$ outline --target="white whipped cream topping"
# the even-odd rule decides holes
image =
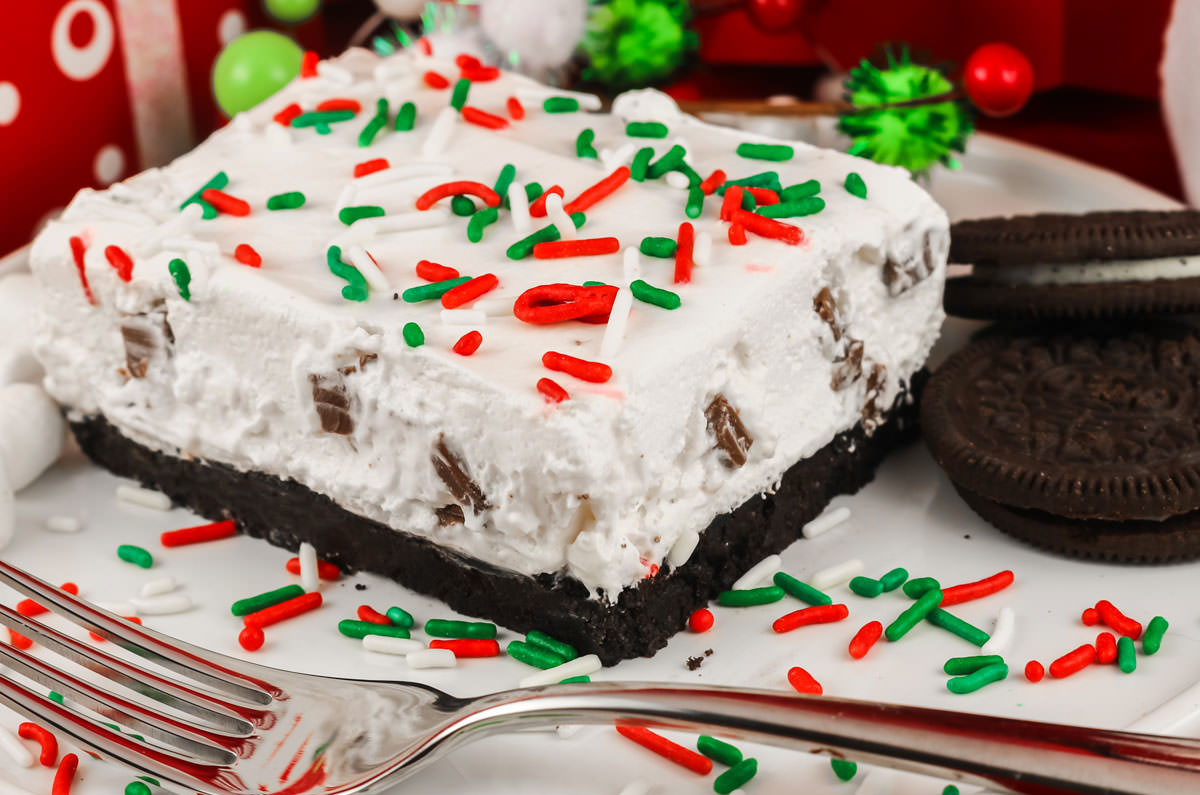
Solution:
[[[1184,279],[1200,276],[1200,256],[1175,256],[1169,257],[1133,260],[1116,260],[1079,263],[1061,263],[995,267],[991,266],[975,266],[973,272],[978,277],[1005,284],[1052,285],[1083,284]]]
[[[702,531],[715,517],[776,486],[785,470],[861,420],[871,364],[887,367],[876,404],[886,409],[925,359],[939,331],[948,234],[946,214],[903,171],[799,143],[788,163],[745,160],[734,151],[748,135],[673,113],[666,140],[627,139],[621,118],[593,113],[546,114],[529,99],[561,93],[515,75],[472,85],[468,104],[503,116],[507,97],[523,96],[527,116],[499,132],[439,116],[451,93],[426,87],[420,77],[428,68],[456,78],[453,62],[405,54],[381,60],[361,50],[349,52],[315,78],[300,79],[168,167],[146,172],[102,192],[83,191],[35,243],[31,266],[45,290],[36,350],[47,372],[46,387],[76,418],[101,414],[128,437],[151,448],[296,480],[348,510],[517,573],[566,573],[610,599],[663,562],[680,535]],[[784,185],[819,178],[827,208],[815,216],[785,220],[802,227],[807,240],[795,247],[749,234],[748,245],[732,247],[713,195],[694,227],[714,241],[689,285],[672,285],[673,261],[640,256],[630,271],[683,297],[673,312],[634,301],[606,384],[591,384],[541,367],[546,350],[598,360],[606,327],[575,322],[535,327],[514,319],[511,301],[533,285],[594,279],[625,285],[624,255],[512,261],[503,252],[517,238],[506,209],[477,245],[466,240],[466,221],[443,210],[415,212],[414,198],[450,176],[492,184],[504,163],[516,164],[518,183],[561,184],[569,200],[610,172],[600,161],[575,157],[576,135],[593,127],[598,151],[650,145],[660,154],[685,137],[689,160],[703,175],[722,167],[732,178],[777,169]],[[376,288],[364,304],[344,300],[325,253],[334,242],[368,251],[395,292],[423,283],[412,270],[420,258],[456,267],[465,275],[497,274],[501,286],[471,306],[473,326],[443,312],[439,301],[409,305]],[[589,211],[579,237],[617,236],[625,249],[648,235],[676,237],[686,194],[659,181],[629,182]],[[439,437],[465,466],[491,506],[477,514],[466,506],[464,523],[440,525],[434,511],[456,501],[430,462]],[[348,436],[321,432],[309,375],[332,376],[367,353],[378,357],[344,379],[355,429]],[[705,408],[718,392],[728,397],[754,440],[744,467],[727,469],[706,426]],[[163,310],[175,339],[169,351],[152,354],[141,379],[128,377],[120,324],[130,314],[149,313],[145,325],[161,324]],[[364,112],[326,134],[279,126],[271,116],[293,101],[308,109],[331,97],[357,97]],[[204,220],[178,206],[220,169],[229,173],[227,192],[251,203],[251,215]],[[415,131],[383,130],[369,148],[355,143],[379,96],[418,104]],[[838,392],[830,387],[848,338],[863,341],[864,375]],[[87,241],[86,272],[99,305],[88,306],[68,246],[73,234]],[[812,308],[815,294],[828,285],[837,299],[841,342]],[[884,281],[885,264],[923,258],[933,266],[928,278]],[[339,206],[381,204],[389,215],[347,227],[336,219]],[[135,261],[131,283],[120,282],[103,251],[121,245]],[[182,300],[166,267],[176,256],[188,261],[192,301]],[[267,211],[267,197],[296,189],[308,197],[302,210]],[[662,118],[667,99],[640,94],[629,114]],[[549,405],[534,388],[540,377],[554,378],[572,397]],[[469,359],[451,352],[455,340],[474,327],[484,343]],[[354,163],[386,157],[391,169],[355,181]],[[261,270],[242,266],[231,255],[244,242],[263,255]],[[870,198],[857,199],[841,187],[850,170],[863,175]],[[424,327],[425,346],[408,348],[400,331],[411,320]]]

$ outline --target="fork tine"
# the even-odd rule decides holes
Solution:
[[[92,671],[137,693],[206,721],[211,727],[211,731],[233,737],[246,737],[255,731],[252,722],[260,713],[228,704],[208,694],[171,681],[96,649],[41,623],[19,614],[6,606],[0,605],[0,623]]]
[[[198,681],[220,693],[260,707],[268,705],[279,691],[252,673],[257,667],[205,651],[184,642],[168,638],[154,631],[124,621],[0,559],[0,581],[78,624],[114,642],[131,652],[171,670]],[[212,659],[219,656],[221,663]]]
[[[18,649],[0,643],[0,656],[6,660],[8,666],[26,677],[54,690],[60,691],[103,717],[177,748],[194,761],[222,765],[232,764],[237,756],[227,748],[212,744],[212,738],[204,736],[204,728],[159,714],[100,689]]]

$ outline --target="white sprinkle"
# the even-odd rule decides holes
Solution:
[[[602,665],[597,655],[589,654],[566,662],[553,668],[538,671],[527,676],[520,680],[520,687],[534,687],[552,684],[566,678],[588,675],[600,670]]]
[[[620,791],[619,795],[649,795],[653,788],[651,784],[643,780],[634,780],[628,784]]]
[[[441,322],[445,325],[456,326],[481,326],[486,324],[487,316],[485,312],[477,309],[443,309],[440,313]]]
[[[514,180],[510,185],[507,194],[510,207],[510,214],[515,233],[526,236],[531,230],[532,222],[529,210],[529,204],[524,185]]]
[[[172,506],[170,498],[161,492],[139,487],[122,484],[116,488],[116,496],[119,501],[129,504],[164,511],[170,510]]]
[[[275,123],[271,123],[266,126],[263,134],[266,141],[272,148],[286,148],[291,146],[293,139],[290,130],[282,125]]]
[[[766,581],[781,569],[782,563],[781,557],[777,554],[773,554],[766,557],[736,580],[730,588],[732,590],[745,590],[757,587]]]
[[[169,593],[175,590],[177,586],[175,579],[169,575],[146,582],[140,590],[139,595],[142,599],[147,599]]]
[[[810,539],[820,535],[846,521],[851,515],[850,509],[844,505],[832,510],[828,510],[805,525],[802,529],[803,536]]]
[[[384,234],[436,227],[448,223],[450,215],[447,210],[440,208],[435,208],[421,212],[415,211],[361,220],[353,225],[354,230],[361,227],[375,234]]]
[[[335,204],[335,213],[339,212],[346,207],[354,204],[358,186],[356,182],[348,182],[341,190]]]
[[[705,231],[698,231],[694,240],[693,259],[696,265],[703,266],[710,265],[713,242],[711,234]]]
[[[629,284],[633,281],[641,278],[640,261],[640,252],[637,246],[629,246],[624,249],[623,256],[623,280],[625,285]]]
[[[34,764],[34,757],[26,747],[21,743],[19,739],[6,728],[0,727],[0,746],[18,767],[28,768]]]
[[[473,305],[473,309],[482,313],[488,317],[511,317],[515,297],[511,296],[499,296],[478,300]]]
[[[602,339],[600,349],[600,360],[610,362],[620,349],[626,330],[633,303],[633,296],[628,286],[618,289]]]
[[[1008,606],[1000,608],[993,630],[988,641],[983,644],[981,651],[985,654],[1003,653],[1011,643],[1015,629],[1015,612]]]
[[[384,273],[368,254],[365,249],[357,245],[352,245],[347,248],[346,253],[352,263],[360,272],[371,289],[382,292],[391,292],[392,288],[389,281]]]
[[[571,218],[563,209],[562,197],[552,193],[547,195],[545,205],[547,216],[559,233],[561,240],[573,240],[578,237],[577,230]]]
[[[350,86],[354,81],[354,75],[348,70],[340,66],[327,61],[320,61],[317,65],[317,72],[320,77],[328,80],[338,86]]]
[[[233,129],[239,132],[251,132],[254,128],[254,123],[249,114],[242,112],[235,115],[230,124]]]
[[[448,145],[457,125],[458,112],[452,107],[446,107],[440,111],[432,125],[422,146],[422,154],[426,157],[433,157],[442,154]]]
[[[185,594],[180,593],[161,596],[152,599],[134,598],[129,601],[135,608],[138,615],[146,616],[159,615],[171,615],[184,612],[190,609],[193,605],[191,598]]]
[[[318,562],[315,547],[307,542],[302,542],[299,549],[298,555],[300,566],[301,585],[306,592],[313,592],[319,590]]]
[[[426,647],[421,641],[417,640],[377,635],[367,635],[362,638],[363,648],[368,651],[392,655],[402,656],[422,650]]]
[[[682,190],[687,190],[690,186],[690,179],[686,174],[676,171],[671,171],[666,174],[665,181],[669,187]]]
[[[122,617],[137,615],[137,608],[130,602],[115,602],[93,601],[92,604],[101,609]]]
[[[457,662],[456,657],[450,649],[425,649],[419,651],[415,651],[407,653],[407,660],[409,667],[414,669],[455,667]]]
[[[699,534],[692,530],[685,530],[678,538],[672,546],[666,559],[672,569],[677,569],[689,560],[699,542]]]
[[[45,524],[46,529],[53,532],[64,533],[78,533],[82,528],[82,524],[79,519],[71,516],[61,515],[47,517]]]
[[[606,171],[612,171],[623,165],[628,165],[636,152],[637,148],[633,143],[625,143],[613,150],[609,149],[604,149],[599,152],[599,158],[603,166]]]
[[[859,559],[851,559],[831,566],[814,573],[808,582],[817,589],[829,588],[844,583],[863,572],[865,564]]]
[[[518,89],[515,93],[519,101],[525,105],[535,105],[540,108],[547,97],[567,97],[576,99],[579,103],[581,110],[596,111],[602,109],[602,103],[599,97],[593,94],[562,90],[526,89]]]
[[[381,188],[392,186],[398,183],[416,180],[443,180],[452,175],[453,171],[448,164],[429,162],[420,162],[383,169],[355,179],[350,185],[361,192],[372,192]]]

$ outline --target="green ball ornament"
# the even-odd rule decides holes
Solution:
[[[228,44],[220,53],[213,67],[212,82],[215,99],[222,112],[231,117],[253,107],[276,92],[299,74],[304,51],[289,36],[270,30],[258,30],[243,34]]]
[[[319,9],[321,0],[264,0],[265,10],[274,18],[286,24],[299,24],[313,17]]]

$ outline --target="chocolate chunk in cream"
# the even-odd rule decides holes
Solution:
[[[740,419],[738,412],[728,401],[723,394],[717,394],[705,410],[708,429],[715,439],[716,447],[723,452],[723,462],[729,469],[740,467],[746,463],[748,451],[753,443],[753,439],[746,430]]]
[[[439,436],[431,454],[431,460],[437,474],[457,501],[463,505],[471,508],[474,513],[478,514],[491,507],[478,484],[471,478],[463,462],[450,451],[443,436]]]

